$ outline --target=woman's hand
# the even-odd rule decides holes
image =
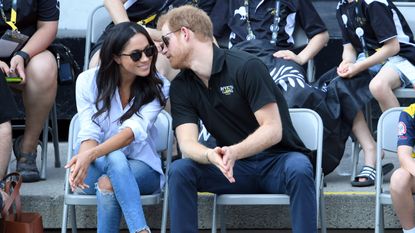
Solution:
[[[88,185],[84,183],[84,180],[87,174],[88,169],[92,161],[94,160],[93,151],[94,150],[90,149],[80,153],[74,156],[65,167],[70,169],[70,172],[69,181],[72,191],[79,187],[83,189],[90,187]]]

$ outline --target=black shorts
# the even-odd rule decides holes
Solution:
[[[9,121],[13,118],[18,117],[18,110],[13,96],[2,72],[0,72],[0,110],[1,108],[0,115],[0,124]]]

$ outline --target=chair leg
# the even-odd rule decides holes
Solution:
[[[58,124],[57,119],[57,115],[56,104],[55,102],[51,110],[50,115],[52,126],[52,137],[54,146],[55,158],[55,167],[57,168],[61,167],[60,157],[59,144]]]
[[[218,207],[219,212],[218,213],[220,217],[221,231],[221,233],[226,233],[226,223],[224,211],[224,207],[223,205],[219,205],[219,209]]]
[[[320,210],[319,214],[320,220],[321,233],[327,233],[326,218],[326,212],[325,205],[324,194],[322,191],[320,194],[320,201],[319,206]]]
[[[352,173],[350,179],[352,181],[353,181],[357,174],[357,169],[359,160],[360,146],[358,142],[357,143],[357,139],[353,138],[352,141]]]
[[[77,233],[77,227],[76,218],[76,214],[75,205],[71,205],[72,215],[72,233]]]
[[[214,195],[213,203],[212,216],[211,233],[216,233],[217,231],[216,219],[217,215],[216,216],[217,208],[217,196],[215,193]]]
[[[61,233],[67,233],[67,228],[68,212],[68,206],[65,204],[64,203],[63,209],[62,220]]]
[[[47,160],[47,151],[48,141],[49,123],[49,116],[48,116],[44,123],[42,139],[42,144],[41,149],[42,147],[41,156],[41,162],[40,177],[42,180],[46,179]]]
[[[167,226],[167,222],[168,206],[168,184],[166,179],[166,181],[164,193],[163,203],[162,218],[161,229],[161,233],[166,233]]]

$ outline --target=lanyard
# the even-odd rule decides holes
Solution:
[[[276,44],[279,27],[278,24],[280,20],[279,14],[280,10],[280,1],[278,0],[275,3],[275,11],[273,23],[270,27],[270,28],[272,32],[272,38],[270,41],[271,44]],[[251,40],[256,39],[256,37],[253,31],[250,20],[249,13],[249,0],[244,0],[244,6],[246,13],[246,18],[248,35],[246,36],[246,40]]]
[[[276,44],[278,35],[279,26],[278,26],[280,19],[279,15],[280,9],[280,2],[281,1],[277,0],[275,4],[275,12],[273,24],[271,25],[272,37],[270,43],[272,44]]]
[[[0,3],[0,12],[3,19],[6,23],[7,24],[14,30],[12,31],[17,31],[18,29],[15,24],[16,24],[17,14],[17,0],[12,0],[12,6],[11,11],[10,20],[7,20],[4,10],[3,0]]]
[[[253,32],[250,21],[249,12],[249,0],[244,0],[244,6],[246,13],[247,28],[248,34],[246,37],[246,40],[252,40],[256,38],[256,37]]]
[[[364,36],[364,32],[363,28],[364,24],[364,19],[361,7],[359,1],[360,0],[355,0],[355,15],[356,13],[355,21],[357,25],[356,29],[355,27],[355,32],[358,37],[362,47],[363,51],[364,54],[366,58],[369,56],[367,45],[365,42]]]

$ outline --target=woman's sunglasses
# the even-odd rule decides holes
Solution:
[[[136,50],[133,52],[129,54],[121,54],[121,56],[128,56],[130,57],[132,61],[136,62],[140,60],[142,57],[143,52],[147,57],[151,57],[155,55],[157,53],[157,49],[155,45],[150,45],[148,46],[142,50]]]

